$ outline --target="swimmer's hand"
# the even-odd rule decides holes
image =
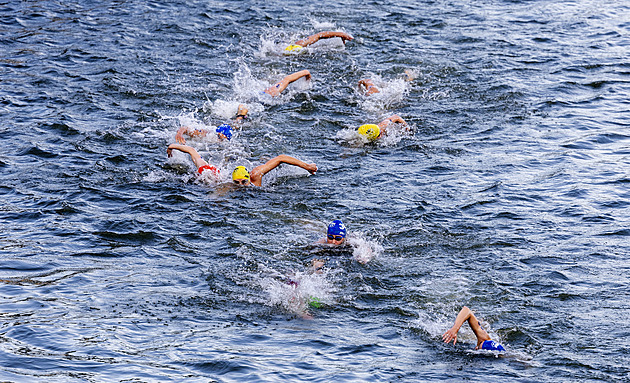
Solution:
[[[343,32],[339,32],[338,38],[339,36],[342,40],[344,44],[348,41],[353,40],[353,38],[352,36],[348,34]]]
[[[167,157],[170,157],[168,158],[172,157],[172,148],[169,146],[167,149]]]
[[[181,127],[180,127],[176,134],[175,138],[177,143],[184,144],[186,144],[185,138],[183,137],[183,133],[188,131],[188,128],[184,126],[183,126]]]
[[[309,171],[312,174],[314,174],[318,169],[316,165],[316,164],[312,163],[314,164],[306,164],[305,170]]]
[[[453,327],[445,332],[442,337],[443,341],[448,344],[452,339],[454,345],[456,344],[457,338],[458,329],[456,329]]]

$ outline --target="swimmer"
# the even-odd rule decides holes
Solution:
[[[317,241],[317,244],[322,244],[331,245],[342,252],[347,252],[352,251],[354,260],[362,264],[366,264],[374,258],[374,250],[364,241],[359,240],[356,238],[347,239],[347,229],[345,225],[342,221],[337,219],[333,221],[328,225],[326,237]],[[313,259],[312,266],[315,272],[319,272],[325,264],[326,260],[322,259]]]
[[[181,144],[187,144],[184,135],[191,137],[204,137],[212,131],[204,129],[192,129],[183,125],[177,132],[175,137],[177,142]],[[222,124],[217,127],[215,131],[219,140],[222,141],[227,139],[228,141],[232,138],[234,127],[228,124]],[[244,105],[239,103],[237,114],[234,120],[236,123],[240,123],[247,118],[248,108]]]
[[[303,168],[313,174],[318,170],[316,164],[309,164],[288,155],[279,155],[263,164],[256,167],[250,172],[243,166],[237,166],[232,173],[232,179],[235,184],[246,186],[251,184],[257,186],[262,186],[262,178],[265,174],[274,169],[281,164],[285,163]],[[175,144],[170,144],[167,150],[167,156],[171,158],[173,149],[181,151],[190,155],[193,162],[198,169],[200,175],[207,170],[212,171],[218,180],[220,172],[217,168],[207,163],[198,153],[195,149],[187,145]]]
[[[367,78],[368,79],[361,79],[358,83],[359,89],[364,95],[368,96],[376,93],[380,93],[380,90],[374,83],[371,79]],[[407,69],[403,72],[402,78],[406,81],[413,81],[416,77],[414,71]]]
[[[365,95],[369,95],[373,94],[378,93],[380,92],[379,88],[377,88],[371,79],[363,79],[358,82],[359,88]]]
[[[459,313],[452,328],[448,330],[443,334],[442,338],[445,343],[450,343],[451,339],[455,346],[457,339],[457,334],[464,322],[468,321],[469,324],[477,339],[477,344],[475,348],[477,350],[481,349],[486,350],[501,351],[505,351],[505,348],[497,342],[493,341],[486,331],[482,328],[477,319],[468,307],[464,306]]]
[[[284,78],[279,82],[272,86],[264,90],[263,92],[274,97],[278,96],[279,94],[287,88],[289,84],[303,77],[304,77],[306,81],[311,81],[311,73],[307,70],[303,70],[289,75]]]
[[[324,31],[312,35],[298,41],[286,47],[284,51],[291,52],[299,52],[303,48],[308,46],[322,39],[334,38],[337,37],[341,38],[344,45],[348,41],[353,40],[353,37],[347,33],[335,31]]]
[[[409,131],[409,127],[404,119],[397,115],[392,115],[392,116],[382,121],[378,124],[366,124],[359,127],[357,131],[360,135],[365,136],[368,140],[373,141],[381,138],[387,135],[387,127],[394,123],[400,124],[404,126],[406,131]]]
[[[233,182],[239,185],[244,186],[251,184],[255,186],[262,186],[262,178],[265,174],[274,169],[281,164],[284,163],[299,167],[306,170],[312,174],[313,174],[317,171],[317,167],[315,163],[308,164],[296,158],[286,155],[279,155],[263,164],[253,168],[251,172],[248,172],[244,166],[237,166],[232,173],[232,178]]]
[[[312,319],[312,315],[307,311],[309,306],[312,308],[321,308],[323,304],[322,300],[317,296],[310,294],[314,289],[313,286],[309,287],[308,284],[305,288],[300,286],[302,281],[307,277],[310,281],[310,285],[315,280],[311,278],[313,274],[322,274],[323,272],[324,260],[314,259],[306,272],[290,276],[285,279],[284,283],[291,287],[290,292],[289,302],[294,310],[291,310],[305,319]]]

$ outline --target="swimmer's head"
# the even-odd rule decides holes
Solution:
[[[232,136],[232,128],[230,125],[226,124],[221,124],[216,128],[216,132],[219,136],[221,138],[225,137],[227,140],[231,140]]]
[[[241,185],[248,185],[250,182],[250,175],[246,168],[243,166],[238,166],[233,170],[232,175],[232,179],[234,183]]]
[[[303,48],[302,46],[294,44],[287,46],[284,51],[284,54],[297,53],[299,53]]]
[[[380,135],[380,129],[378,125],[372,124],[367,124],[360,126],[358,129],[358,133],[364,136],[369,140],[372,141],[378,139]]]
[[[328,225],[327,234],[327,243],[334,244],[340,244],[346,239],[347,230],[345,226],[341,220],[334,220]]]

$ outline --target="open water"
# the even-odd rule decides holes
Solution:
[[[630,3],[626,1],[483,0],[357,1],[176,1],[0,0],[0,367],[0,380],[12,382],[462,382],[623,382],[630,375]],[[288,154],[319,166],[316,175],[285,165],[265,176],[262,188],[240,188],[196,178],[191,160],[181,152],[168,160],[166,150],[181,125],[211,129],[234,116],[238,103],[247,103],[252,116],[229,144],[209,138],[189,141],[227,176],[235,165],[255,166],[278,154]],[[440,339],[464,304],[480,315],[489,333],[509,350],[503,355],[474,351],[474,334],[464,324],[457,345],[444,345]],[[355,128],[396,113],[409,122],[412,134],[394,134],[375,144],[356,140]],[[282,55],[285,45],[321,30],[343,30],[355,37],[344,46],[339,39],[324,40],[296,55]],[[348,225],[351,246],[335,250],[314,243],[323,237],[328,222],[339,217]],[[277,100],[260,97],[260,90],[290,73],[309,68],[313,81],[293,83]],[[384,91],[369,98],[359,92],[356,82],[370,76]],[[329,260],[323,274],[309,274],[307,265],[315,257]],[[320,298],[320,308],[305,306],[310,294]],[[405,69],[416,75],[414,82],[401,79]],[[285,283],[289,279],[301,281],[298,287]]]

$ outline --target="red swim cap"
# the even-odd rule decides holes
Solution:
[[[219,178],[220,172],[216,167],[207,164],[200,167],[199,166],[198,172],[200,175],[204,172],[202,171],[208,170],[212,171],[215,176]]]

